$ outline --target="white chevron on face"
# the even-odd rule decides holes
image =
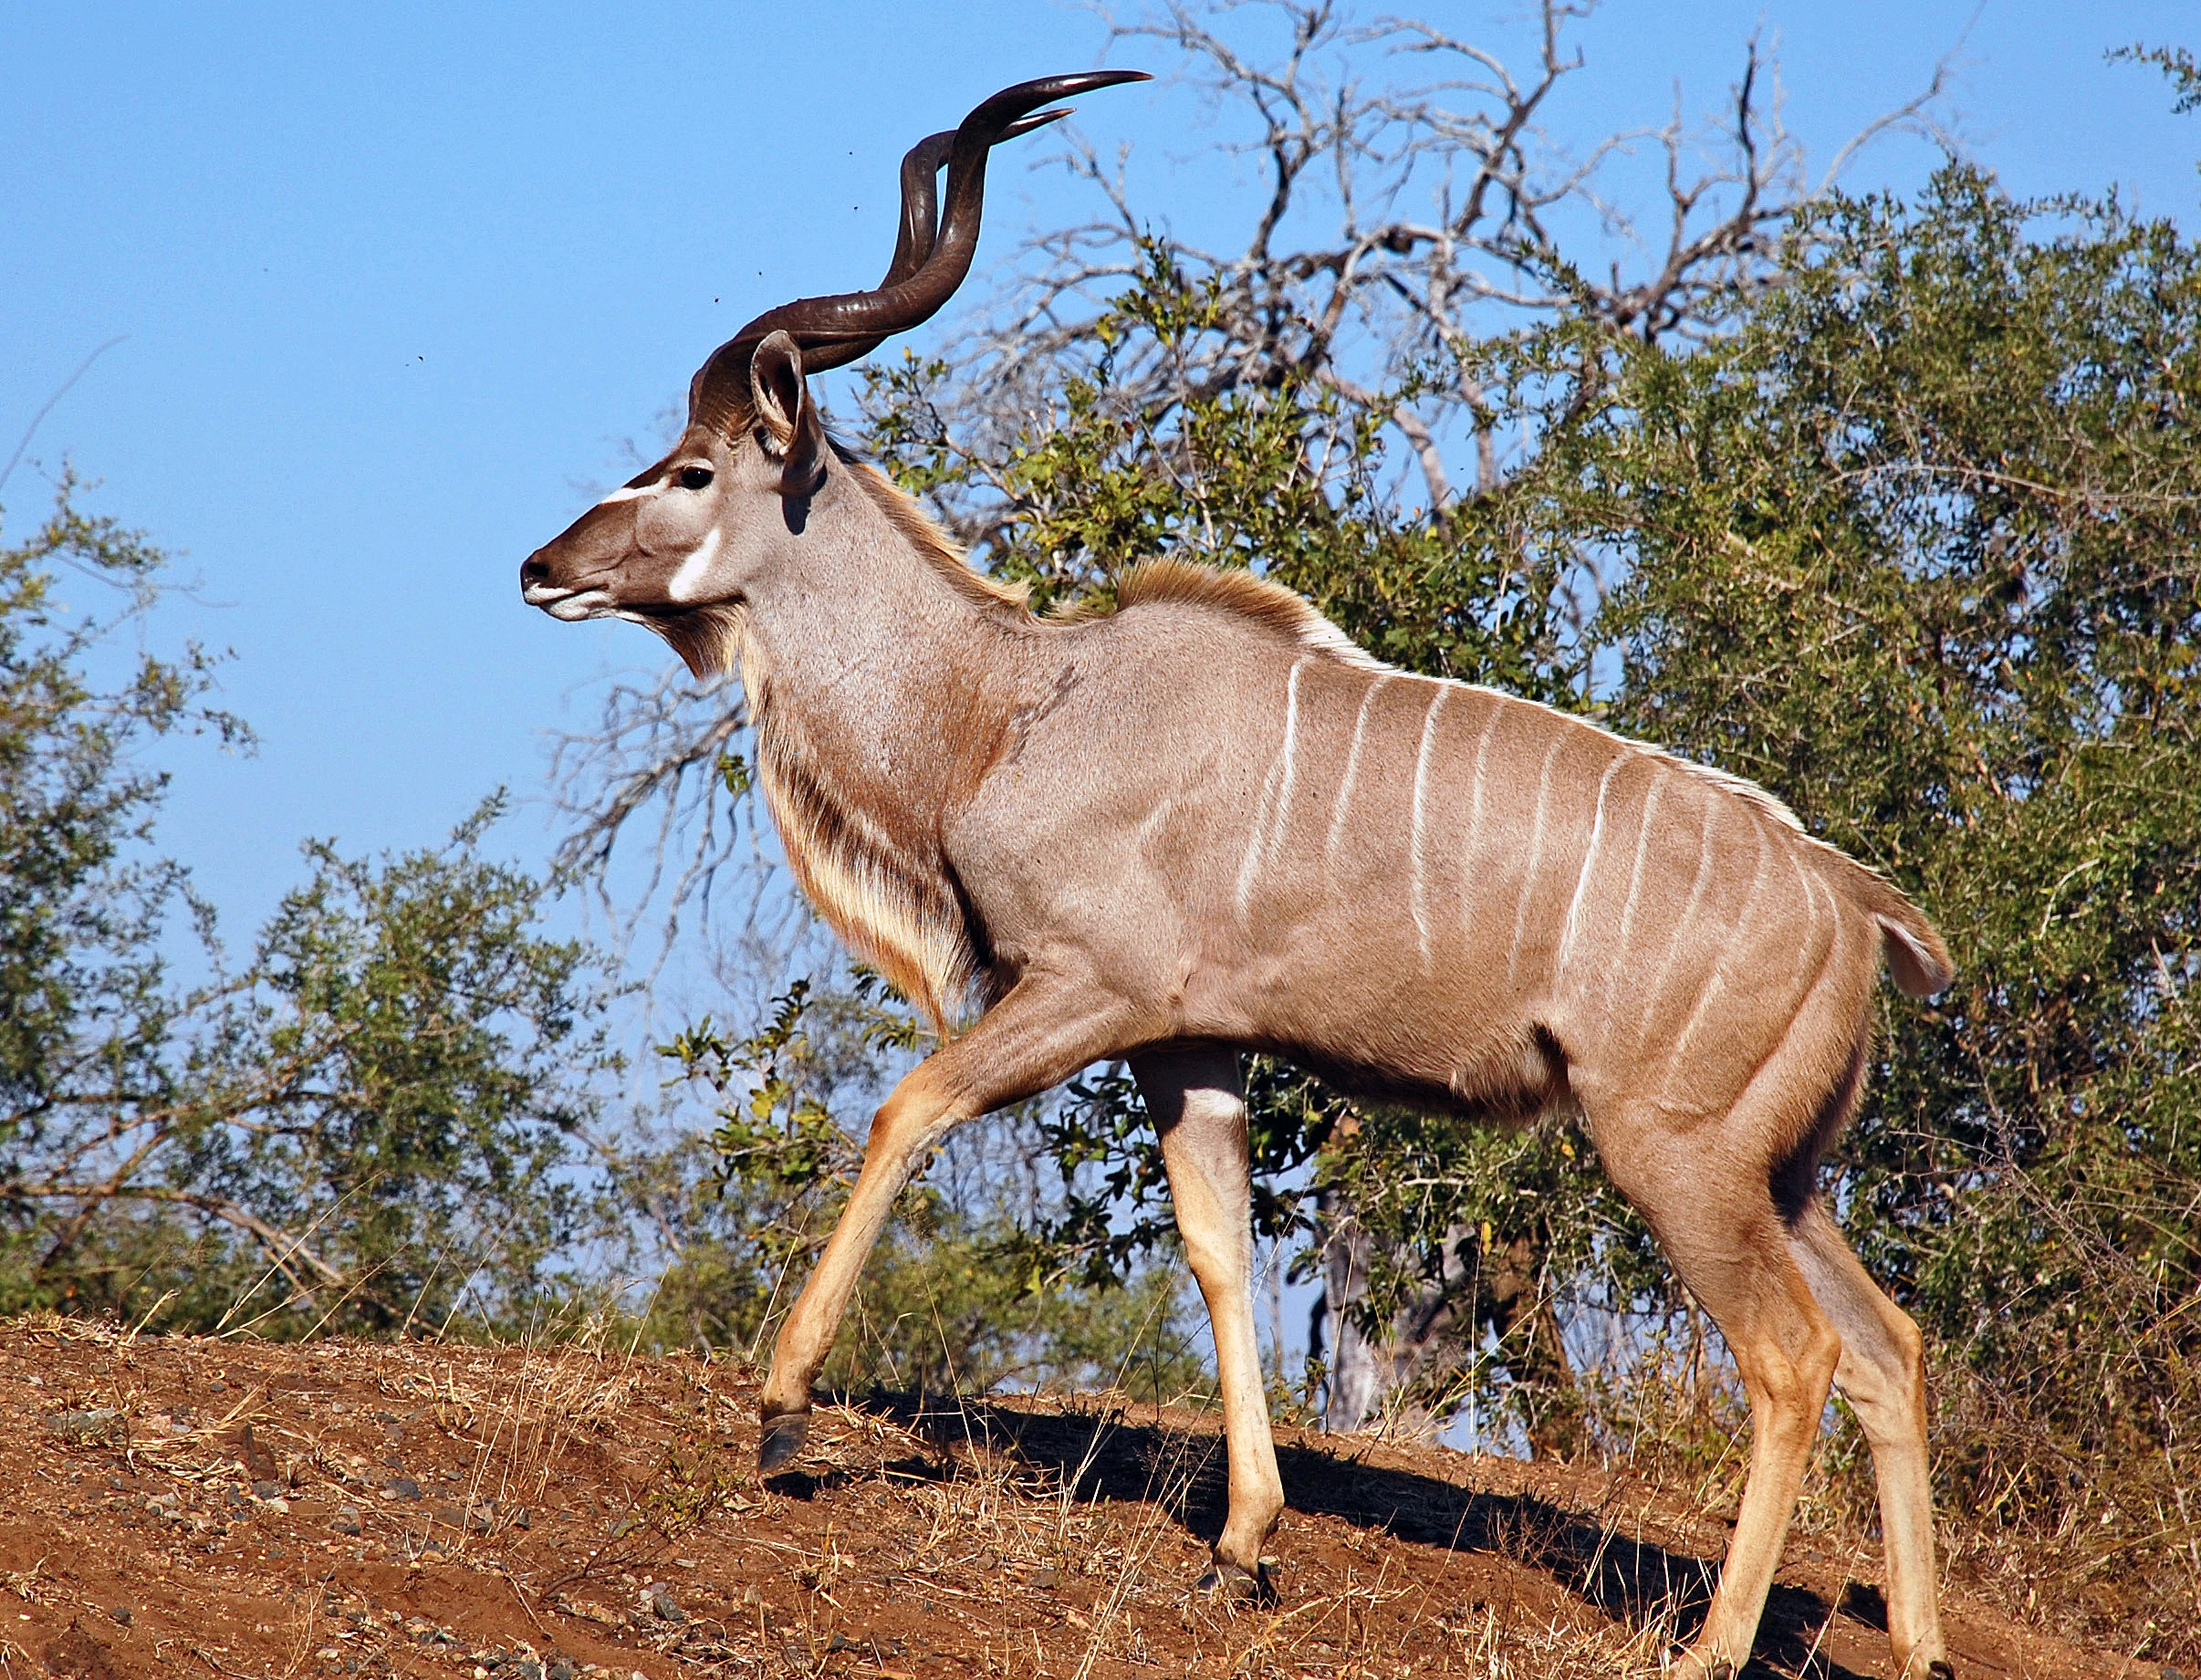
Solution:
[[[706,592],[703,587],[722,544],[723,531],[715,524],[697,546],[682,562],[668,582],[666,590],[669,600],[676,603],[686,603],[704,599]]]

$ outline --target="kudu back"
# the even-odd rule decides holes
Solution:
[[[913,1168],[957,1122],[1052,1087],[1097,1059],[1128,1059],[1156,1122],[1189,1260],[1213,1317],[1230,1464],[1230,1509],[1205,1585],[1267,1591],[1260,1551],[1283,1507],[1255,1341],[1241,1052],[1281,1054],[1349,1090],[1476,1120],[1579,1106],[1606,1165],[1727,1340],[1753,1407],[1751,1469],[1717,1594],[1682,1665],[1703,1674],[1746,1662],[1831,1382],[1840,1381],[1872,1443],[1882,1494],[1891,1637],[1902,1673],[1945,1668],[1937,1617],[1918,1332],[1867,1278],[1813,1193],[1819,1154],[1856,1105],[1870,1055],[1873,988],[1883,958],[1905,992],[1935,992],[1951,972],[1934,928],[1880,876],[1810,836],[1764,790],[1517,697],[1383,667],[1294,595],[1255,578],[1156,559],[1118,579],[1113,611],[1043,618],[967,567],[905,497],[826,438],[806,381],[933,313],[962,281],[975,247],[987,149],[1052,117],[1040,104],[1131,77],[1113,71],[1011,88],[909,155],[902,240],[881,287],[776,308],[715,353],[691,385],[691,424],[674,450],[525,562],[524,598],[561,618],[627,616],[660,632],[699,673],[739,663],[756,733],[759,777],[797,880],[839,934],[934,1017],[944,1041],[881,1107],[849,1206],[779,1335],[763,1399],[767,1468],[799,1450],[817,1377],[861,1268]]]

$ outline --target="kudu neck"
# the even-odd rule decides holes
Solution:
[[[744,643],[745,676],[758,725],[798,752],[852,805],[936,814],[988,761],[999,721],[1013,706],[1017,661],[1004,658],[1007,609],[983,604],[944,573],[943,558],[924,552],[850,465],[838,465],[781,549],[781,561],[751,591]]]

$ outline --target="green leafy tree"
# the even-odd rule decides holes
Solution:
[[[79,512],[66,481],[52,517],[27,542],[0,550],[0,1306],[121,1311],[171,1329],[250,1323],[265,1334],[327,1328],[384,1332],[442,1323],[464,1301],[495,1322],[524,1312],[585,1211],[571,1144],[599,1109],[599,1077],[614,1070],[598,1020],[608,995],[587,951],[541,932],[546,884],[479,855],[500,801],[488,802],[441,848],[360,862],[321,842],[308,846],[308,881],[284,898],[241,970],[226,972],[207,912],[152,832],[166,779],[142,761],[148,740],[193,727],[244,739],[236,721],[205,704],[212,663],[201,650],[132,661],[105,687],[97,675],[118,663],[113,631],[157,601],[164,558],[137,535]],[[176,909],[189,910],[212,977],[187,983],[161,955]],[[65,578],[122,593],[115,613],[68,615],[57,592]]]

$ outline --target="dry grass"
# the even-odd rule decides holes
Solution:
[[[537,1347],[464,1348],[151,1339],[50,1319],[0,1330],[0,1454],[22,1496],[0,1539],[0,1680],[34,1674],[484,1675],[527,1680],[594,1664],[602,1675],[1117,1676],[1650,1676],[1700,1609],[1725,1530],[1713,1517],[1727,1469],[1681,1482],[1471,1458],[1420,1445],[1286,1435],[1283,1452],[1292,1507],[1276,1543],[1280,1594],[1271,1606],[1196,1600],[1187,1592],[1222,1513],[1223,1455],[1212,1418],[1132,1406],[1117,1397],[982,1402],[902,1398],[823,1408],[795,1474],[756,1477],[753,1372],[694,1358],[636,1359],[598,1334]],[[1799,1539],[1760,1647],[1764,1673],[1883,1674],[1885,1643],[1846,1602],[1858,1552],[1827,1552],[1818,1527]],[[2111,1668],[1959,1604],[1964,1672],[2068,1675]],[[98,1406],[120,1420],[65,1440],[54,1420]]]

